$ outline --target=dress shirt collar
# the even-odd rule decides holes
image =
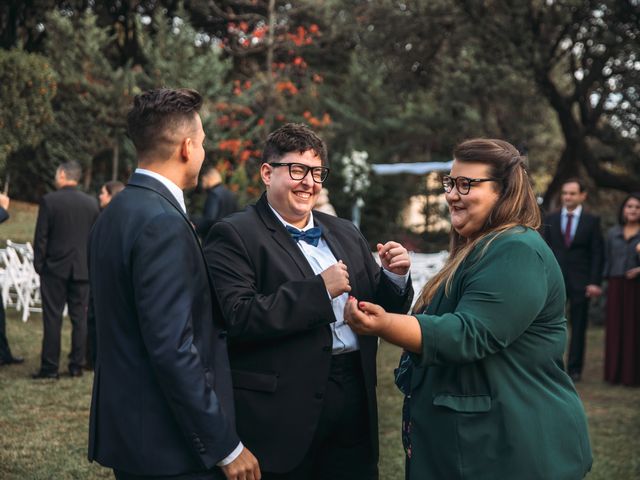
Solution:
[[[573,220],[577,220],[581,215],[582,209],[582,205],[579,205],[578,207],[571,212],[570,212],[573,216]],[[568,213],[569,213],[566,207],[562,207],[561,214],[563,218],[566,218]]]
[[[140,168],[136,168],[135,173],[137,173],[149,176],[161,182],[170,192],[174,197],[180,206],[185,214],[187,213],[185,204],[183,191],[177,185],[167,178],[162,175],[152,171],[145,169]]]
[[[287,222],[283,218],[272,206],[268,203],[270,209],[272,210],[276,217],[285,227],[288,226],[295,228],[299,230],[304,231],[308,230],[314,227],[314,221],[312,212],[310,212],[309,220],[306,226],[302,228],[299,228]]]

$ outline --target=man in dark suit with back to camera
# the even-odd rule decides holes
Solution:
[[[588,324],[588,316],[589,300],[602,294],[600,285],[602,276],[603,260],[603,240],[599,218],[584,211],[582,204],[586,201],[587,193],[582,180],[572,178],[563,183],[561,191],[562,209],[545,217],[543,235],[556,257],[563,273],[569,305],[569,318],[571,325],[571,334],[567,367],[568,373],[575,382],[580,381],[582,373],[584,360],[586,331]]]
[[[383,269],[373,259],[367,242],[351,222],[312,210],[328,173],[326,145],[305,125],[287,124],[272,133],[265,144],[260,172],[266,191],[257,203],[216,223],[212,228],[205,243],[205,253],[228,331],[231,366],[239,433],[260,461],[264,479],[311,480],[368,480],[377,478],[378,440],[376,394],[376,364],[377,338],[357,335],[343,322],[343,311],[350,292],[359,299],[375,299],[392,312],[407,312],[412,296],[409,274],[410,261],[406,249],[396,242],[377,245]]]
[[[86,318],[89,295],[89,288],[87,264],[87,244],[89,232],[99,213],[99,207],[96,199],[78,190],[77,186],[81,176],[81,167],[76,161],[70,161],[60,165],[56,171],[55,178],[56,191],[45,195],[42,199],[39,208],[34,241],[34,268],[40,276],[44,333],[43,337],[40,370],[31,376],[36,379],[58,379],[62,320],[63,311],[66,302],[72,326],[71,351],[69,357],[68,372],[73,377],[81,376],[86,354],[87,327]]]
[[[196,91],[185,89],[158,89],[138,95],[128,116],[128,128],[138,156],[138,166],[125,189],[115,197],[101,215],[91,233],[89,253],[90,278],[97,329],[97,353],[91,410],[89,440],[89,458],[113,469],[117,480],[143,480],[260,479],[260,472],[256,459],[240,442],[235,429],[231,382],[225,336],[200,243],[186,212],[182,189],[195,187],[204,155],[204,132],[199,114],[202,98]]]
[[[204,239],[212,225],[218,220],[238,210],[237,200],[233,192],[228,189],[223,183],[221,173],[214,167],[208,167],[201,176],[202,187],[207,193],[203,208],[202,215],[193,217],[193,221],[199,234]]]

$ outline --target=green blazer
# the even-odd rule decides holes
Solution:
[[[486,243],[478,246],[455,273],[449,297],[441,287],[424,315],[415,315],[420,324],[423,341],[421,355],[412,355],[413,365],[410,401],[412,456],[407,461],[406,478],[411,480],[452,479],[488,480],[535,479],[571,480],[583,478],[591,468],[592,458],[585,413],[577,393],[563,366],[563,352],[566,344],[565,291],[562,275],[554,255],[537,232],[517,226],[494,238],[485,250]]]

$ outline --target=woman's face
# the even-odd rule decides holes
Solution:
[[[99,203],[101,208],[105,208],[111,200],[111,196],[107,190],[105,186],[102,186],[99,196]]]
[[[640,200],[633,198],[628,199],[623,208],[623,217],[626,223],[636,223],[640,222]]]
[[[499,192],[495,181],[472,183],[468,194],[462,196],[455,185],[449,193],[444,194],[449,207],[452,226],[458,234],[465,238],[472,238],[480,233],[491,211],[499,198]],[[450,175],[452,177],[467,177],[473,179],[490,178],[489,166],[481,163],[467,162],[460,162],[454,159]]]

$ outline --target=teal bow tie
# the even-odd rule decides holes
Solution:
[[[290,226],[286,226],[287,231],[288,231],[294,240],[298,241],[302,240],[316,247],[318,246],[319,240],[322,235],[322,229],[320,226],[309,229],[305,231],[302,231]]]

